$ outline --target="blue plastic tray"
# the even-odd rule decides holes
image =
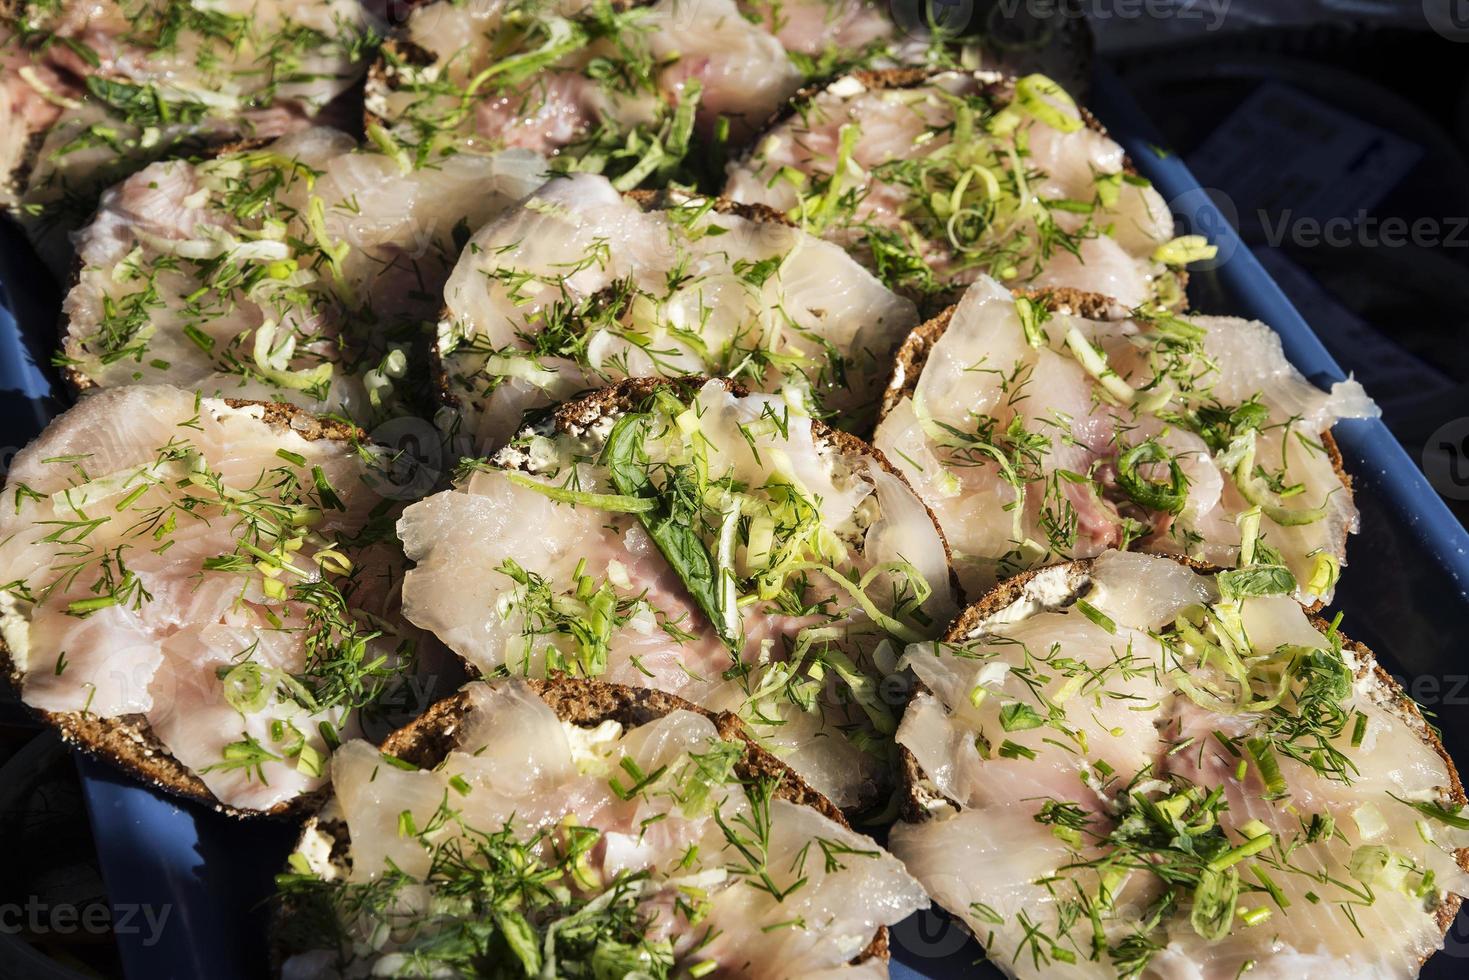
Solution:
[[[240,823],[142,787],[104,765],[82,758],[79,763],[115,922],[125,969],[132,980],[195,976],[221,980],[263,976],[267,970],[264,934],[266,904],[295,835],[285,822]],[[1356,484],[1364,531],[1352,541],[1337,604],[1349,611],[1344,626],[1355,637],[1370,645],[1429,710],[1437,713],[1447,747],[1461,760],[1469,760],[1469,692],[1462,663],[1462,628],[1469,620],[1469,537],[1384,425],[1377,421],[1349,421],[1335,431]],[[1097,78],[1090,105],[1162,193],[1186,227],[1209,234],[1222,250],[1214,269],[1194,273],[1189,290],[1194,307],[1202,311],[1261,319],[1280,332],[1289,358],[1313,381],[1325,387],[1345,376],[1315,335],[1214,207],[1181,160],[1158,148],[1158,138],[1116,79],[1104,73]],[[61,408],[47,364],[54,344],[58,292],[12,226],[0,231],[0,444],[8,446],[3,463]],[[902,979],[1000,975],[991,967],[978,965],[980,949],[942,915],[924,913],[895,928],[893,976]],[[1463,977],[1469,950],[1468,912],[1457,921],[1446,950],[1429,963],[1424,977]],[[144,907],[167,918],[157,935],[142,925]]]

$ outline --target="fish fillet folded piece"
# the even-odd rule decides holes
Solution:
[[[332,747],[361,732],[360,711],[377,706],[411,662],[419,634],[395,621],[404,563],[392,531],[397,509],[378,458],[349,425],[320,421],[290,406],[203,398],[175,387],[139,385],[105,390],[84,398],[14,458],[0,505],[0,652],[23,701],[60,730],[64,737],[162,787],[236,814],[286,812],[324,784]]]
[[[344,113],[327,111],[329,105],[364,75],[375,32],[363,6],[353,0],[224,0],[207,4],[180,0],[17,0],[0,25],[0,177],[0,201],[21,219],[57,275],[64,274],[71,253],[65,236],[90,216],[100,192],[152,160],[242,138],[271,138]]]
[[[397,529],[414,566],[404,585],[404,615],[439,638],[480,673],[540,677],[559,672],[667,691],[705,708],[737,712],[769,749],[844,809],[871,803],[887,778],[896,693],[889,682],[898,643],[937,635],[955,609],[944,543],[927,510],[878,454],[859,441],[815,422],[781,396],[738,393],[728,381],[629,381],[559,408],[553,421],[527,430],[491,461],[470,465],[456,487],[407,507]]]
[[[1375,417],[1379,411],[1355,381],[1338,382],[1327,393],[1310,384],[1285,358],[1279,337],[1265,324],[1231,318],[1120,311],[1103,298],[1061,293],[1021,299],[985,277],[969,288],[957,305],[913,333],[900,352],[875,440],[937,515],[955,552],[956,570],[972,596],[1012,573],[1057,559],[1095,556],[1108,547],[1180,554],[1222,565],[1236,564],[1246,529],[1259,526],[1256,562],[1284,567],[1303,602],[1330,601],[1358,516],[1330,429],[1340,419]]]
[[[811,236],[765,210],[680,193],[622,195],[602,176],[582,174],[553,179],[518,207],[489,223],[470,241],[447,283],[436,349],[449,402],[459,410],[461,431],[478,452],[498,448],[519,428],[521,414],[627,377],[668,377],[692,374],[729,376],[763,391],[786,392],[845,430],[870,432],[895,349],[918,320],[913,303],[893,293],[836,246]]]
[[[726,148],[743,144],[807,81],[859,66],[930,58],[930,45],[902,35],[882,5],[869,0],[800,0],[796,3],[736,0],[441,0],[415,6],[368,76],[367,105],[370,116],[401,139],[420,145],[458,144],[472,150],[523,147],[554,158],[562,169],[605,174],[622,190],[665,185],[671,176],[686,179],[719,169]]]
[[[1173,219],[1157,190],[1133,172],[1122,150],[1052,80],[1036,74],[1015,79],[991,73],[911,69],[853,73],[793,101],[791,110],[756,140],[745,158],[730,164],[724,195],[734,201],[770,205],[814,233],[846,246],[887,284],[931,303],[987,273],[1014,287],[1068,287],[1107,295],[1129,308],[1151,303],[1173,307],[1182,297],[1179,268],[1208,251],[1200,239],[1173,237]]]
[[[1229,980],[1237,976],[1411,978],[1438,948],[1469,886],[1469,821],[1459,777],[1431,725],[1369,652],[1289,598],[1288,583],[1254,569],[1209,572],[1175,558],[1110,551],[1092,559],[1042,569],[1011,580],[965,612],[940,643],[910,646],[904,659],[921,681],[896,737],[904,749],[907,802],[889,844],[935,900],[972,930],[999,968],[1016,977],[1142,977],[1151,980]]]
[[[679,166],[697,131],[712,135],[719,117],[738,134],[759,126],[801,85],[803,76],[772,33],[746,19],[733,0],[665,0],[636,4],[532,0],[442,0],[414,8],[395,42],[387,45],[369,83],[368,110],[404,140],[438,143],[456,137],[471,148],[523,147],[549,156],[565,155],[576,168],[605,172],[633,188],[652,175],[668,176]]]
[[[454,155],[415,166],[404,154],[360,149],[352,139],[332,129],[310,128],[262,145],[195,162],[176,159],[151,164],[104,194],[98,214],[78,237],[80,268],[62,306],[68,323],[59,360],[77,387],[169,383],[233,397],[277,399],[370,422],[395,402],[394,381],[404,377],[424,322],[436,319],[439,293],[463,243],[480,224],[516,203],[542,183],[546,165],[524,150],[488,156]]]
[[[897,860],[848,826],[837,809],[751,740],[733,715],[712,715],[668,694],[585,680],[530,681],[512,678],[470,684],[377,748],[356,740],[332,759],[332,798],[307,824],[282,885],[274,942],[283,978],[492,974],[570,977],[887,977],[887,927],[929,903],[922,890]]]
[[[864,53],[890,53],[894,45],[902,46],[897,25],[884,5],[873,0],[739,0],[738,7],[745,17],[776,36],[782,46],[810,76],[818,73],[819,64],[813,64],[812,60],[838,64],[857,60]]]

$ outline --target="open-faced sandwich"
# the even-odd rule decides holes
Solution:
[[[1165,202],[1146,180],[1133,173],[1122,151],[1055,83],[1038,74],[1015,79],[989,73],[911,70],[854,73],[795,99],[785,117],[767,130],[744,159],[730,165],[724,195],[734,201],[770,205],[810,231],[845,245],[890,286],[932,303],[986,273],[1014,287],[1070,287],[1108,295],[1129,308],[1149,303],[1174,307],[1182,298],[1180,267],[1209,253],[1202,240],[1173,238],[1173,221]]]
[[[281,886],[274,950],[283,978],[386,976],[508,976],[590,978],[751,977],[887,977],[887,927],[929,902],[895,858],[849,828],[835,807],[747,737],[732,715],[714,716],[668,694],[576,679],[536,682],[508,679],[470,684],[376,748],[364,742],[347,743],[332,760],[332,797],[308,823]]]
[[[96,218],[78,235],[79,269],[63,305],[65,334],[59,362],[76,388],[166,382],[232,397],[278,399],[371,422],[395,402],[395,382],[407,373],[424,322],[436,319],[443,284],[464,242],[479,225],[530,193],[544,180],[545,162],[524,150],[486,156],[454,155],[418,164],[391,144],[368,151],[334,129],[312,128],[274,141],[195,162],[174,159],[151,164],[104,194]],[[418,365],[419,385],[427,375],[426,363]]]
[[[558,168],[605,174],[621,189],[665,185],[672,176],[687,179],[709,169],[726,146],[742,144],[809,78],[885,56],[896,27],[883,9],[868,0],[812,0],[775,4],[760,0],[573,0],[567,3],[536,0],[441,0],[415,6],[399,34],[385,45],[367,83],[367,112],[402,139],[425,148],[455,143],[479,151],[521,146],[554,158]]]
[[[1259,548],[1295,576],[1298,597],[1308,602],[1329,601],[1344,560],[1346,537],[1358,518],[1330,431],[1338,419],[1375,416],[1377,409],[1354,380],[1335,384],[1329,393],[1315,388],[1285,359],[1279,337],[1264,324],[1230,318],[1121,312],[1104,299],[1065,293],[1018,298],[986,277],[970,287],[959,304],[913,333],[900,352],[875,441],[936,513],[955,554],[955,566],[967,591],[976,596],[1011,573],[1059,559],[1092,556],[1109,547],[1175,553],[1223,565],[1235,564],[1246,528],[1259,527]]]
[[[1290,599],[1285,582],[1258,567],[1212,573],[1168,557],[1110,553],[1014,578],[965,612],[941,643],[910,647],[906,659],[922,683],[899,728],[908,790],[905,819],[892,830],[889,844],[935,900],[973,931],[996,964],[1013,977],[1413,977],[1437,948],[1469,887],[1469,825],[1461,783],[1434,730],[1371,653]]]
[[[787,393],[800,407],[851,431],[870,432],[896,348],[919,318],[913,303],[891,292],[837,246],[807,234],[766,209],[678,194],[620,194],[604,177],[584,174],[553,179],[522,204],[486,226],[469,242],[445,289],[445,309],[435,345],[447,401],[460,412],[460,432],[478,452],[496,449],[518,430],[521,414],[628,377],[727,376],[758,390]]]
[[[398,530],[413,567],[404,582],[404,613],[435,634],[479,672],[539,677],[558,671],[674,693],[708,709],[737,712],[770,749],[844,809],[873,803],[886,778],[898,698],[883,681],[893,670],[899,643],[937,635],[954,611],[945,545],[926,508],[880,455],[859,440],[829,429],[780,396],[742,394],[728,381],[629,381],[558,409],[552,422],[527,430],[489,462],[469,465],[458,486],[406,508]]]
[[[374,38],[364,6],[355,0],[231,0],[206,4],[175,0],[14,0],[6,4],[0,30],[0,64],[4,64],[0,109],[0,200],[25,224],[55,272],[63,273],[70,254],[65,236],[94,210],[97,194],[150,160],[247,137],[268,138],[305,127],[362,76]]]
[[[360,711],[371,711],[413,659],[415,634],[395,624],[403,558],[392,534],[396,508],[375,455],[349,426],[321,421],[287,405],[217,400],[163,386],[128,386],[92,394],[59,418],[13,461],[0,505],[0,643],[5,669],[24,701],[72,742],[159,786],[237,814],[288,811],[326,781],[326,761],[335,745],[360,733]]]

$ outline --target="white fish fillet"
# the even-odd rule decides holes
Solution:
[[[521,413],[628,376],[728,375],[759,391],[792,390],[857,432],[870,427],[894,349],[918,319],[913,304],[886,289],[839,248],[781,223],[719,213],[704,198],[649,211],[618,193],[604,177],[581,174],[552,180],[516,209],[485,226],[472,240],[448,280],[437,350],[475,451],[494,450],[516,432]]]
[[[1313,387],[1284,357],[1278,336],[1263,323],[1216,317],[1094,321],[1063,314],[1042,316],[1035,345],[1028,341],[1022,306],[997,282],[983,277],[965,292],[942,336],[932,346],[911,395],[900,399],[879,426],[874,439],[935,512],[955,552],[957,570],[969,594],[977,596],[1010,573],[1058,558],[1086,557],[1123,544],[1147,551],[1184,554],[1217,564],[1233,565],[1241,549],[1240,514],[1251,507],[1236,473],[1244,446],[1253,446],[1252,486],[1287,514],[1263,516],[1260,540],[1276,550],[1297,580],[1301,598],[1329,600],[1358,514],[1321,439],[1338,419],[1376,416],[1377,408],[1354,381],[1341,382],[1329,393]],[[1130,491],[1119,471],[1125,454],[1150,441],[1177,465],[1184,490],[1176,513]],[[1171,483],[1166,467],[1142,461],[1131,471],[1154,483]],[[1096,353],[1114,376],[1111,381],[1087,366],[1072,336]],[[1256,405],[1259,416],[1250,424],[1219,421],[1245,406]],[[1164,332],[1185,328],[1198,335],[1188,349]],[[1125,404],[1106,386],[1120,380],[1133,393]],[[1317,508],[1316,517],[1296,522],[1296,515]],[[1152,401],[1160,391],[1170,395],[1161,405]]]
[[[482,223],[528,194],[542,180],[544,161],[521,151],[486,157],[458,154],[414,168],[386,154],[358,150],[350,138],[334,130],[313,127],[262,147],[193,164],[178,159],[152,164],[105,193],[97,216],[78,238],[80,271],[62,306],[69,322],[62,350],[73,368],[95,384],[172,383],[230,397],[277,398],[370,421],[393,403],[394,380],[402,376],[417,324],[437,316],[437,296],[463,240]],[[381,366],[394,350],[397,365]]]
[[[740,10],[775,35],[786,50],[812,56],[833,55],[839,60],[851,60],[862,51],[893,41],[898,33],[897,25],[881,4],[867,0],[740,0]]]
[[[328,748],[324,726],[350,737],[358,730],[355,710],[331,693],[326,679],[332,669],[346,669],[353,635],[362,637],[365,662],[380,656],[389,675],[408,632],[392,627],[402,560],[374,509],[381,503],[369,465],[345,441],[307,438],[261,421],[261,406],[233,407],[174,388],[142,385],[105,390],[85,398],[15,458],[6,487],[0,533],[0,623],[28,705],[49,712],[87,712],[106,718],[140,714],[170,753],[198,776],[221,803],[243,809],[266,810],[321,785]]]
[[[841,805],[850,807],[869,795],[882,774],[881,750],[863,751],[867,720],[835,675],[809,689],[812,653],[873,680],[884,674],[874,660],[892,633],[935,631],[953,613],[944,550],[926,511],[902,483],[861,458],[843,457],[813,435],[811,421],[772,396],[735,397],[712,381],[696,396],[681,425],[697,418],[697,437],[687,437],[658,410],[646,450],[659,480],[670,461],[688,463],[696,445],[709,479],[747,488],[718,506],[740,506],[755,522],[771,510],[791,516],[776,503],[792,487],[815,508],[802,525],[825,541],[824,554],[775,528],[766,549],[806,568],[809,586],[799,602],[759,600],[749,556],[749,526],[735,520],[731,559],[739,593],[749,595],[733,614],[741,634],[738,661],[636,516],[555,500],[536,490],[572,484],[582,491],[616,493],[599,453],[608,429],[519,440],[497,458],[501,466],[531,468],[535,486],[495,466],[480,470],[457,488],[411,505],[400,520],[399,534],[414,565],[404,584],[405,614],[479,669],[541,676],[551,663],[616,682],[671,691],[708,708],[739,711],[790,765]],[[870,574],[864,601],[909,625],[877,623],[852,596],[817,569],[830,563],[853,579]],[[926,584],[923,621],[911,620],[912,610],[899,608],[919,577]],[[783,695],[792,682],[817,700],[806,711]],[[613,622],[591,608],[594,603],[617,603]],[[720,551],[717,532],[701,531],[712,556]],[[867,697],[874,712],[886,711],[875,688]],[[803,664],[790,664],[794,651],[810,645]]]
[[[811,808],[750,793],[729,768],[743,747],[722,741],[705,716],[679,710],[630,730],[610,721],[593,730],[564,723],[530,689],[514,679],[466,687],[471,708],[446,760],[437,769],[404,771],[363,741],[348,743],[332,761],[334,800],[327,812],[346,821],[351,865],[336,908],[355,943],[347,954],[349,975],[387,972],[405,955],[434,961],[433,937],[464,913],[436,894],[456,878],[451,865],[435,858],[454,847],[496,854],[506,845],[477,843],[476,834],[504,834],[524,847],[522,861],[561,868],[572,827],[585,843],[571,874],[551,871],[545,879],[570,890],[558,905],[533,896],[521,906],[539,931],[579,906],[584,919],[610,903],[625,902],[646,954],[673,961],[676,973],[694,966],[721,976],[784,977],[832,974],[886,977],[885,965],[849,967],[879,928],[929,904],[920,887],[889,853]],[[352,916],[354,888],[391,888],[390,917]],[[298,978],[339,975],[332,959],[304,952],[287,962],[284,975]],[[329,881],[342,874],[308,848],[298,856]],[[427,907],[437,908],[444,917],[410,927]],[[488,882],[467,895],[494,895]]]
[[[924,773],[918,792],[932,819],[895,826],[889,844],[940,905],[957,915],[986,946],[990,960],[1015,977],[1110,977],[1131,971],[1150,980],[1226,980],[1241,974],[1288,978],[1318,971],[1357,978],[1411,977],[1444,940],[1434,914],[1446,897],[1469,889],[1454,849],[1464,844],[1464,833],[1408,804],[1441,805],[1455,782],[1418,716],[1405,710],[1358,652],[1321,633],[1296,602],[1281,594],[1223,601],[1214,581],[1162,557],[1108,551],[1067,588],[1033,583],[1017,611],[1000,612],[954,644],[910,646],[906,659],[928,688],[911,703],[897,737]],[[1238,627],[1202,627],[1217,642],[1234,644],[1255,689],[1243,711],[1224,705],[1239,685],[1174,625],[1185,614],[1197,622],[1205,609]],[[1211,893],[1201,882],[1206,864],[1219,875],[1238,875],[1238,894],[1217,931],[1198,915]],[[1290,678],[1278,706],[1261,700],[1281,670]]]
[[[54,271],[63,276],[69,271],[68,232],[86,222],[101,191],[151,161],[244,137],[271,138],[328,119],[327,105],[361,77],[369,16],[354,0],[253,0],[210,3],[207,20],[179,10],[173,0],[103,0],[95,3],[18,3],[19,29],[0,29],[0,54],[5,66],[0,112],[0,170],[8,180],[33,139],[42,141],[35,164],[17,184],[0,189],[0,200],[23,220]]]
[[[414,7],[403,31],[415,54],[388,57],[388,85],[371,91],[368,107],[405,138],[417,140],[425,130],[453,134],[474,150],[522,147],[551,156],[562,154],[614,175],[628,174],[634,187],[665,159],[673,166],[687,146],[690,122],[707,134],[720,116],[729,120],[737,139],[765,121],[800,85],[803,78],[775,36],[746,18],[732,0],[664,0],[596,12],[588,3],[511,0],[443,1]],[[640,148],[629,157],[628,145]]]
[[[1130,308],[1169,292],[1173,278],[1153,253],[1173,236],[1172,219],[1160,195],[1143,180],[1123,178],[1123,150],[1110,139],[1082,124],[1077,108],[1054,93],[1048,80],[1032,75],[1019,84],[1043,89],[1034,97],[1050,114],[1034,113],[993,75],[943,71],[914,86],[886,88],[853,74],[802,100],[798,109],[766,131],[746,158],[730,165],[724,195],[734,200],[768,205],[806,223],[810,229],[853,250],[890,285],[926,296],[968,283],[986,272],[1017,286],[1069,287],[1105,294]],[[966,132],[955,141],[956,124]]]

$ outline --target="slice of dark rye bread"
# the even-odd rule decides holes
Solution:
[[[143,714],[133,714],[105,718],[86,712],[54,712],[31,708],[31,713],[57,730],[63,740],[92,756],[115,765],[148,784],[166,792],[207,805],[217,811],[233,817],[289,816],[307,812],[320,802],[322,789],[280,803],[265,811],[233,807],[220,802],[193,771],[178,761],[156,737]],[[359,428],[337,420],[319,418],[302,409],[283,403],[222,399],[230,408],[247,409],[258,406],[263,410],[262,421],[277,431],[289,429],[309,440],[365,441],[366,436]],[[0,669],[19,695],[23,676],[0,635]]]
[[[985,623],[1001,612],[1024,602],[1038,611],[1063,609],[1083,597],[1090,588],[1093,559],[1085,559],[1034,569],[1011,578],[965,609],[951,625],[942,642],[959,645],[972,637]],[[1451,785],[1441,788],[1441,803],[1455,807],[1469,804],[1455,764],[1434,728],[1426,721],[1419,707],[1377,660],[1370,648],[1340,633],[1344,645],[1362,662],[1357,679],[1372,678],[1372,699],[1389,710],[1444,761]],[[960,808],[960,804],[934,789],[916,758],[907,748],[899,744],[899,811],[902,820],[919,824],[935,818],[932,807]],[[1459,910],[1463,897],[1450,893],[1438,907],[1434,917],[1439,927],[1447,932]],[[1053,588],[1036,589],[1038,576],[1064,576],[1067,595],[1063,602],[1055,602]],[[1181,556],[1166,556],[1200,574],[1214,574],[1224,569]],[[1454,852],[1459,866],[1469,872],[1469,846]],[[1311,618],[1314,628],[1326,633],[1332,625],[1314,614]],[[929,690],[919,682],[910,695],[910,701]]]
[[[951,306],[913,330],[895,353],[893,371],[879,408],[879,425],[903,399],[913,395],[933,347],[947,331],[958,304]],[[1050,312],[1097,320],[1121,320],[1129,317],[1129,312],[1104,295],[1071,289],[1048,289],[1044,290],[1014,290],[1015,294],[1042,304]],[[1350,500],[1353,495],[1353,479],[1346,469],[1340,447],[1328,429],[1319,435],[1334,470]],[[1341,532],[1340,550],[1345,553],[1350,531],[1344,526]],[[1325,604],[1319,601],[1310,608],[1318,612]]]
[[[713,713],[665,692],[559,675],[552,680],[527,682],[563,722],[590,729],[608,720],[618,722],[626,730],[649,723],[676,710],[687,710],[711,719],[721,739],[744,745],[744,755],[735,765],[735,774],[743,781],[778,779],[775,797],[812,808],[844,828],[851,828],[839,809],[780,760],[757,744],[737,717],[729,712]],[[457,745],[457,728],[471,708],[469,696],[462,690],[434,704],[424,715],[386,738],[381,750],[423,769],[438,766]],[[329,861],[344,869],[350,868],[350,837],[345,821],[334,811],[335,799],[329,797],[306,822],[297,848],[301,849],[313,834],[327,838]],[[286,957],[303,950],[290,949],[281,924],[292,915],[289,900],[274,909],[270,939],[271,959],[278,973]],[[866,947],[852,963],[889,959],[888,928],[880,925]]]
[[[774,224],[792,228],[800,228],[797,224],[778,211],[765,205],[735,202],[722,197],[698,194],[670,188],[661,190],[636,190],[623,192],[623,196],[647,212],[684,206],[694,202],[708,201],[712,210],[720,214],[738,217],[757,224]],[[445,364],[437,335],[430,347],[431,372],[436,395],[442,405],[458,407],[460,403],[459,397],[452,392],[447,368]],[[452,320],[448,307],[440,310],[440,321]],[[548,180],[570,175],[550,174]]]

